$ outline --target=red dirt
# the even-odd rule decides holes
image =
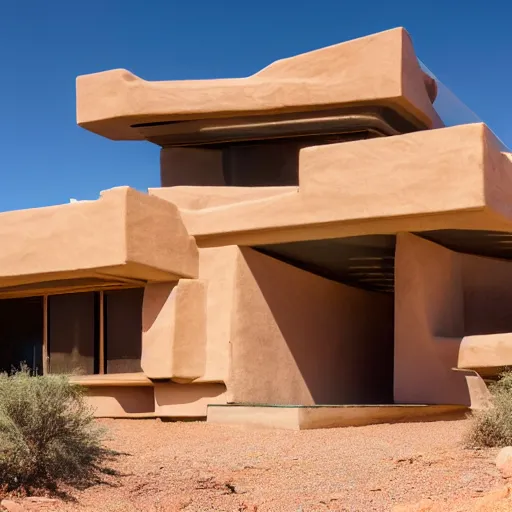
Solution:
[[[494,464],[496,450],[467,450],[462,445],[469,420],[370,426],[365,427],[306,431],[253,430],[202,423],[166,423],[155,420],[102,420],[111,431],[109,447],[128,454],[120,456],[113,466],[124,476],[105,476],[105,483],[82,491],[71,491],[75,502],[40,505],[38,510],[124,512],[140,511],[231,512],[325,511],[329,510],[357,512],[388,511],[398,504],[423,502],[422,508],[414,507],[409,510],[451,510],[451,505],[462,511],[472,510],[490,490],[505,484]]]

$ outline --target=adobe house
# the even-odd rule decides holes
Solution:
[[[143,193],[124,186],[102,192],[98,200],[0,214],[0,292],[0,366],[6,370],[24,360],[44,373],[72,373],[74,380],[86,386],[97,416],[182,418],[202,417],[214,422],[266,424],[290,428],[344,425],[447,413],[486,405],[486,380],[512,361],[512,157],[483,123],[445,127],[435,107],[437,82],[422,70],[406,30],[395,29],[275,62],[249,78],[199,81],[148,82],[123,69],[82,76],[77,78],[77,117],[79,126],[113,140],[145,140],[161,146],[161,187]]]

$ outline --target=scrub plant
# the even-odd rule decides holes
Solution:
[[[471,446],[484,447],[497,447],[512,446],[512,370],[508,369],[499,376],[498,381],[490,386],[491,398],[491,407],[485,410],[477,412],[474,416],[469,434],[468,443]]]
[[[4,491],[18,491],[29,493],[37,489],[55,489],[61,482],[78,487],[94,480],[101,470],[103,462],[113,454],[103,447],[105,431],[95,423],[92,413],[87,404],[81,386],[73,385],[65,375],[32,376],[29,367],[23,366],[11,374],[0,374],[0,485]]]

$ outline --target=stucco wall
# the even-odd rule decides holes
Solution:
[[[297,404],[329,404],[390,402],[392,393],[393,340],[393,299],[391,295],[373,293],[346,286],[314,275],[247,248],[243,248],[239,259],[236,278],[231,338],[231,369],[228,387],[231,401],[242,403]]]
[[[87,401],[93,410],[96,417],[127,417],[140,415],[150,417],[154,415],[155,409],[154,389],[151,387],[122,387],[107,386],[103,387],[92,387],[87,390]]]
[[[198,267],[198,253],[195,241],[188,233],[182,222],[178,208],[168,202],[126,187],[121,187],[101,192],[101,199],[34,209],[5,212],[0,214],[0,238],[9,242],[0,246],[0,288],[59,280],[83,278],[125,278],[156,281],[169,281],[184,277],[197,277]]]
[[[224,149],[223,154],[224,169],[227,185],[236,186],[258,187],[279,186],[298,186],[298,169],[300,142],[280,142],[272,144],[267,143],[244,145],[235,145]]]
[[[184,417],[197,418],[206,417],[207,413],[207,408],[209,404],[226,404],[226,387],[222,384],[189,384],[157,383],[154,387],[154,397],[155,415],[161,417]]]
[[[240,250],[237,246],[227,246],[225,247],[200,249],[200,278],[207,282],[206,325],[206,365],[204,374],[199,380],[203,382],[226,382],[228,377],[230,356],[229,347],[231,336],[231,330],[233,314],[233,298],[235,286],[235,276]]]
[[[464,404],[478,406],[472,394],[472,387],[468,374],[457,372],[453,368],[474,368],[489,374],[489,368],[499,368],[499,361],[506,365],[510,358],[512,338],[496,335],[500,333],[512,332],[512,315],[509,308],[512,297],[512,262],[508,261],[457,253],[411,234],[402,233],[397,236],[395,263],[395,401],[409,403]]]
[[[512,332],[512,262],[501,260],[465,255],[461,255],[464,288],[465,336]]]
[[[458,349],[464,333],[464,309],[459,255],[438,245],[407,233],[400,233],[397,237],[395,260],[395,365],[394,398],[396,403],[459,404],[469,404],[469,395],[464,375],[451,369],[457,366]]]
[[[189,382],[203,375],[205,370],[206,345],[206,283],[200,280],[182,279],[177,283],[152,283],[145,286],[142,314],[142,350],[141,365],[144,372],[150,379],[171,379],[177,382]]]

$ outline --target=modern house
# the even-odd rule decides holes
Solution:
[[[486,381],[512,362],[512,155],[482,122],[446,127],[436,107],[437,81],[421,68],[406,30],[395,29],[278,61],[248,78],[194,81],[148,82],[123,69],[82,76],[77,78],[77,119],[81,127],[113,140],[145,140],[161,146],[161,187],[143,193],[124,186],[102,192],[98,200],[0,214],[0,366],[6,370],[24,360],[44,373],[70,373],[85,386],[98,416],[208,417],[210,421],[264,423],[299,428],[382,420],[392,416],[423,415],[484,406],[487,395]]]

